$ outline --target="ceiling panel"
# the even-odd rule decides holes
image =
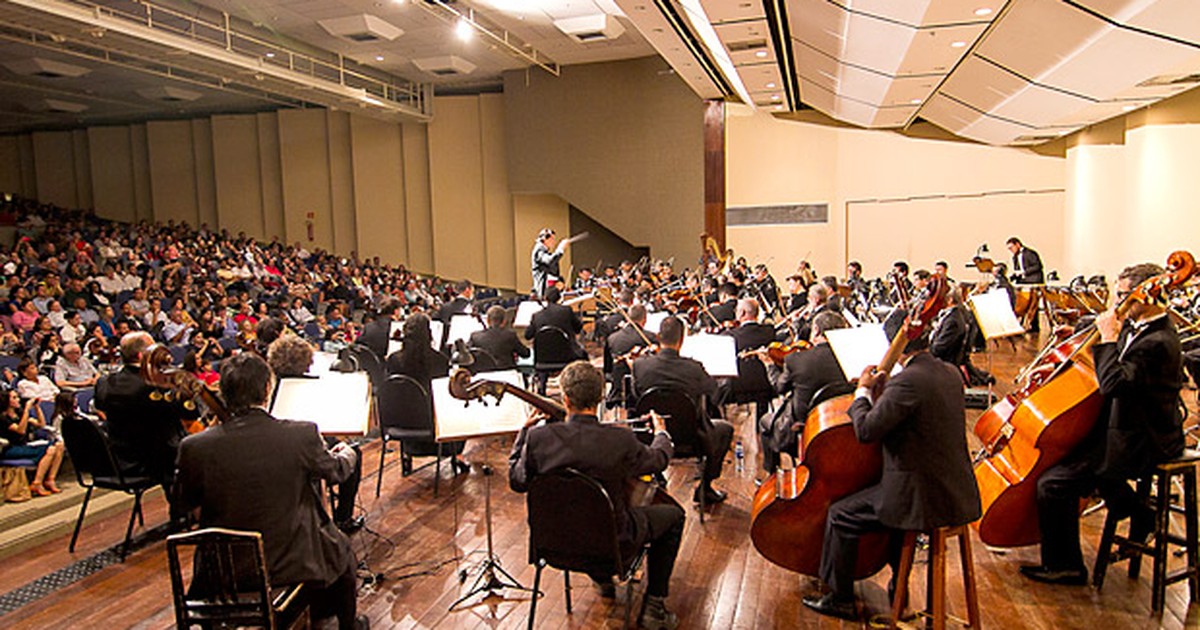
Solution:
[[[976,0],[972,1],[956,0],[845,0],[844,3],[853,10],[897,21],[913,26],[922,26],[956,24],[987,20],[1004,5],[1006,0]],[[982,9],[987,11],[977,15],[976,11]]]
[[[1159,0],[1150,2],[1125,0],[1075,0],[1081,5],[1117,22],[1151,32],[1184,40],[1193,43],[1200,44],[1200,18],[1196,16],[1197,3],[1193,0]]]
[[[710,20],[715,25],[727,22],[732,22],[765,18],[765,11],[761,0],[701,0],[701,4]]]

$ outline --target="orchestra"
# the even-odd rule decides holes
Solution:
[[[977,252],[968,265],[979,275],[957,284],[948,260],[933,260],[930,272],[902,259],[870,276],[856,259],[845,263],[845,277],[821,276],[805,254],[781,290],[767,262],[751,262],[702,234],[699,265],[677,269],[673,260],[599,261],[571,278],[559,269],[568,245],[582,237],[540,230],[531,257],[532,291],[524,295],[329,255],[223,235],[163,227],[152,250],[163,263],[174,246],[176,261],[143,267],[136,291],[123,285],[131,260],[110,260],[102,286],[129,293],[81,331],[87,342],[68,344],[59,367],[85,359],[99,363],[94,379],[63,378],[64,386],[95,389],[95,403],[122,466],[150,477],[166,490],[173,530],[207,525],[262,530],[272,580],[318,582],[327,598],[319,610],[337,617],[341,628],[362,627],[345,580],[354,580],[348,541],[370,523],[355,513],[363,444],[350,445],[266,412],[275,378],[304,379],[315,350],[341,359],[367,352],[387,375],[413,380],[432,400],[454,365],[548,376],[515,388],[562,396],[561,418],[535,417],[510,439],[510,488],[523,493],[535,477],[569,467],[596,478],[612,498],[622,544],[649,545],[643,627],[675,628],[679,620],[666,603],[688,511],[677,505],[633,506],[623,482],[665,471],[676,446],[662,416],[651,416],[652,432],[637,433],[628,417],[649,391],[680,391],[698,410],[695,432],[705,463],[690,498],[722,519],[735,519],[725,465],[742,457],[741,434],[756,441],[758,491],[737,498],[753,505],[743,529],[756,551],[776,566],[818,579],[815,591],[787,593],[816,613],[854,620],[865,617],[854,586],[899,557],[890,552],[903,534],[972,524],[981,540],[995,548],[1040,545],[1040,562],[1013,569],[1032,582],[1074,586],[1088,583],[1079,525],[1080,506],[1098,495],[1109,513],[1130,520],[1130,538],[1142,544],[1156,534],[1154,513],[1130,485],[1184,452],[1185,432],[1180,403],[1186,347],[1200,327],[1189,317],[1195,295],[1191,257],[1173,253],[1166,268],[1142,263],[1123,270],[1110,297],[1103,281],[1047,285],[1042,258],[1015,236],[1007,240],[1012,267]],[[988,347],[975,297],[1000,293],[1030,342],[1041,348],[1014,385],[971,426],[966,391],[995,384],[996,378],[972,364],[972,353]],[[847,378],[841,335],[876,328],[887,337],[888,353]],[[710,372],[709,358],[686,346],[714,340],[727,345],[736,373]],[[555,328],[565,337],[558,368],[544,370],[541,334]],[[241,431],[272,442],[273,457],[256,461],[237,440]],[[462,440],[431,445],[460,472],[468,472]],[[304,545],[275,521],[298,517],[306,529]],[[253,475],[278,480],[279,495],[242,482]],[[16,311],[38,305],[22,287],[10,289]],[[602,598],[612,598],[611,576],[589,573]],[[244,501],[269,502],[273,517],[238,509]],[[123,228],[95,228],[96,242],[109,243]],[[30,322],[28,351],[40,350],[43,334]],[[1058,389],[1068,382],[1085,392],[1065,403]],[[525,302],[537,309],[523,326],[514,317]],[[451,339],[455,319],[478,327]],[[1030,463],[1015,479],[1004,467],[1017,460]],[[191,351],[181,374],[170,351]],[[309,480],[323,482],[326,492],[304,495]],[[32,293],[53,301],[44,282]],[[1051,326],[1043,336],[1036,322],[1043,317]],[[207,476],[214,461],[225,473]],[[67,238],[54,228],[45,238]]]

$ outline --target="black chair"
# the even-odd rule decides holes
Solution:
[[[662,387],[654,387],[641,394],[635,407],[635,416],[643,416],[652,410],[664,417],[667,430],[674,444],[674,458],[696,458],[702,478],[707,467],[708,456],[701,439],[700,426],[703,421],[703,400],[695,401],[684,391]],[[700,492],[700,521],[704,523],[704,492]]]
[[[626,584],[625,627],[630,625],[633,579],[646,554],[646,546],[634,549],[623,549],[619,542],[618,521],[612,501],[603,486],[596,480],[574,469],[568,468],[535,477],[529,487],[527,498],[528,521],[530,529],[530,562],[536,566],[528,628],[534,628],[536,609],[542,572],[547,565],[563,571],[567,613],[571,613],[570,571],[589,574],[615,576]]]
[[[376,497],[380,494],[388,441],[400,441],[402,476],[407,477],[413,473],[412,458],[416,456],[433,456],[435,469],[434,492],[437,496],[441,460],[461,452],[462,442],[444,444],[436,440],[430,395],[419,382],[405,375],[392,375],[385,380],[378,393],[378,403],[381,435],[380,464],[377,478]]]
[[[127,556],[135,517],[144,526],[141,501],[144,492],[158,484],[155,480],[143,475],[128,474],[122,470],[113,454],[109,438],[96,421],[83,417],[63,421],[62,428],[63,440],[76,472],[78,484],[87,489],[69,546],[69,551],[73,553],[94,487],[117,490],[133,495],[134,500],[121,553],[122,561]]]
[[[762,361],[755,357],[749,356],[738,359],[738,377],[732,379],[730,386],[731,402],[738,404],[754,403],[756,407],[756,419],[762,417],[775,397],[775,392]]]
[[[808,409],[811,410],[816,408],[820,404],[835,397],[854,393],[856,387],[852,382],[836,382],[827,384],[816,391],[811,398]]]
[[[235,627],[289,628],[293,625],[307,626],[307,608],[301,584],[273,589],[270,585],[260,533],[215,528],[206,529],[168,536],[167,549],[177,628],[186,630],[198,625],[202,628]],[[180,551],[186,548],[194,548],[192,580],[185,586]]]
[[[490,352],[485,349],[476,347],[470,347],[469,350],[473,359],[473,363],[468,368],[471,374],[475,375],[482,372],[495,371],[499,369],[498,360]]]
[[[349,349],[357,361],[359,369],[367,372],[373,391],[377,393],[383,386],[384,382],[387,377],[387,373],[384,365],[380,358],[369,347],[359,344],[352,344]]]
[[[533,344],[534,367],[538,393],[544,395],[550,378],[556,375],[569,364],[577,359],[574,347],[568,334],[560,328],[553,326],[544,326],[535,333]]]

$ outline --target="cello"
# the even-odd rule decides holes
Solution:
[[[806,575],[818,576],[828,510],[832,503],[879,482],[882,476],[882,446],[878,443],[862,443],[857,439],[848,412],[854,396],[844,395],[823,402],[809,412],[801,438],[799,463],[792,469],[779,469],[758,488],[752,507],[751,540],[761,555],[781,567]],[[919,336],[945,304],[947,288],[944,278],[933,276],[926,287],[921,306],[904,324],[893,339],[877,370],[885,375],[891,371],[909,340]],[[889,558],[889,533],[879,532],[863,536],[859,543],[855,580],[869,577],[881,569]],[[876,384],[882,387],[883,377]]]
[[[1036,544],[1040,539],[1036,507],[1036,484],[1043,472],[1063,459],[1089,434],[1099,417],[1103,401],[1090,352],[1099,335],[1094,328],[1076,334],[1039,355],[1034,366],[1022,371],[1027,376],[1024,385],[997,403],[978,419],[973,431],[983,444],[975,459],[974,470],[981,497],[984,516],[976,523],[982,542],[993,547],[1014,547]],[[1195,261],[1189,252],[1176,251],[1169,256],[1165,273],[1140,283],[1115,309],[1119,320],[1133,303],[1162,299],[1165,291],[1179,287],[1196,272]]]

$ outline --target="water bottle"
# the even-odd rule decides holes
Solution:
[[[744,465],[745,453],[743,444],[741,440],[738,440],[735,447],[736,472],[744,472]]]

